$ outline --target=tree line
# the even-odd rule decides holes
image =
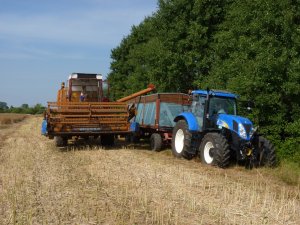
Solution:
[[[241,100],[252,100],[256,105],[248,116],[259,126],[260,132],[267,136],[276,145],[278,154],[282,158],[287,158],[299,163],[300,159],[300,35],[300,0],[255,0],[251,1],[235,0],[159,0],[157,11],[145,19],[137,26],[133,26],[130,34],[124,38],[118,46],[111,51],[111,71],[108,76],[111,86],[112,95],[116,99],[146,87],[150,83],[154,83],[160,92],[186,92],[190,89],[203,89],[210,88],[227,90],[238,94]]]
[[[9,108],[6,102],[0,102],[0,113],[12,113],[29,114],[41,114],[45,111],[45,107],[41,104],[37,104],[31,107],[27,104],[23,104],[19,107],[10,106]]]

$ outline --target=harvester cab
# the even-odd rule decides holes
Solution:
[[[102,75],[100,74],[75,73],[72,73],[68,79],[67,86],[66,88],[63,82],[61,89],[58,92],[57,98],[57,102],[95,102],[109,102],[109,86],[107,81],[102,79]]]
[[[242,117],[237,115],[237,100],[238,96],[229,92],[216,90],[196,90],[191,92],[192,103],[188,112],[183,112],[175,118],[176,125],[173,130],[172,147],[173,155],[190,159],[196,155],[200,155],[201,161],[205,164],[209,164],[216,165],[223,168],[228,166],[232,158],[236,159],[239,162],[243,162],[248,167],[267,165],[274,166],[276,162],[275,154],[275,150],[272,144],[267,140],[258,134],[252,123],[248,118]]]

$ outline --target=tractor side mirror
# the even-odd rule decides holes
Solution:
[[[247,112],[251,112],[254,107],[254,105],[253,101],[248,101],[250,100],[246,101],[239,101],[241,109],[242,107],[243,109],[249,111]]]

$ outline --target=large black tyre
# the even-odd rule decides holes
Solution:
[[[185,120],[179,120],[173,129],[172,138],[172,152],[175,157],[182,157],[186,159],[192,159],[194,155],[190,152],[192,152],[191,149],[192,135],[190,131],[188,130],[188,126]]]
[[[257,160],[258,166],[275,167],[277,164],[275,148],[271,142],[265,138],[261,136],[259,136],[257,140],[258,140],[257,147]]]
[[[68,142],[68,139],[64,137],[59,136],[55,136],[54,141],[55,141],[55,145],[58,147],[63,147],[67,146]]]
[[[106,146],[110,146],[114,145],[114,135],[112,134],[105,134],[101,135],[101,145]]]
[[[135,134],[129,134],[125,136],[125,141],[128,143],[138,143],[140,141],[140,137]]]
[[[162,145],[163,143],[161,135],[157,133],[153,133],[150,138],[150,147],[152,151],[160,151],[162,149]]]
[[[132,142],[131,141],[131,135],[129,134],[127,135],[125,135],[125,141],[128,143]]]
[[[201,162],[208,165],[213,165],[217,166],[221,168],[227,168],[230,162],[230,149],[227,141],[225,137],[222,135],[218,133],[208,133],[203,138],[199,148],[200,154]]]
[[[88,136],[84,136],[83,138],[86,143],[88,143],[90,141],[90,137]]]

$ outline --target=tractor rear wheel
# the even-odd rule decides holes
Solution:
[[[186,159],[191,159],[193,158],[193,154],[191,154],[191,149],[192,135],[190,131],[188,130],[188,126],[185,120],[179,120],[176,124],[173,130],[172,137],[172,152],[174,156],[178,157],[182,157]]]
[[[68,139],[66,137],[56,136],[55,135],[54,142],[55,140],[55,145],[58,147],[63,147],[67,146],[68,142]]]
[[[271,142],[265,138],[261,136],[259,136],[258,139],[257,154],[257,158],[258,166],[264,166],[271,167],[275,167],[277,163],[276,158],[275,148]]]
[[[228,166],[230,162],[230,150],[229,146],[225,137],[218,133],[208,133],[203,138],[199,148],[200,154],[200,156],[202,163],[209,165],[215,165],[221,168],[224,168]]]
[[[101,135],[101,145],[106,146],[110,146],[114,145],[114,135],[112,134],[105,134]]]
[[[163,143],[161,135],[157,133],[153,133],[150,138],[150,146],[152,151],[160,151],[162,149],[162,145]]]

